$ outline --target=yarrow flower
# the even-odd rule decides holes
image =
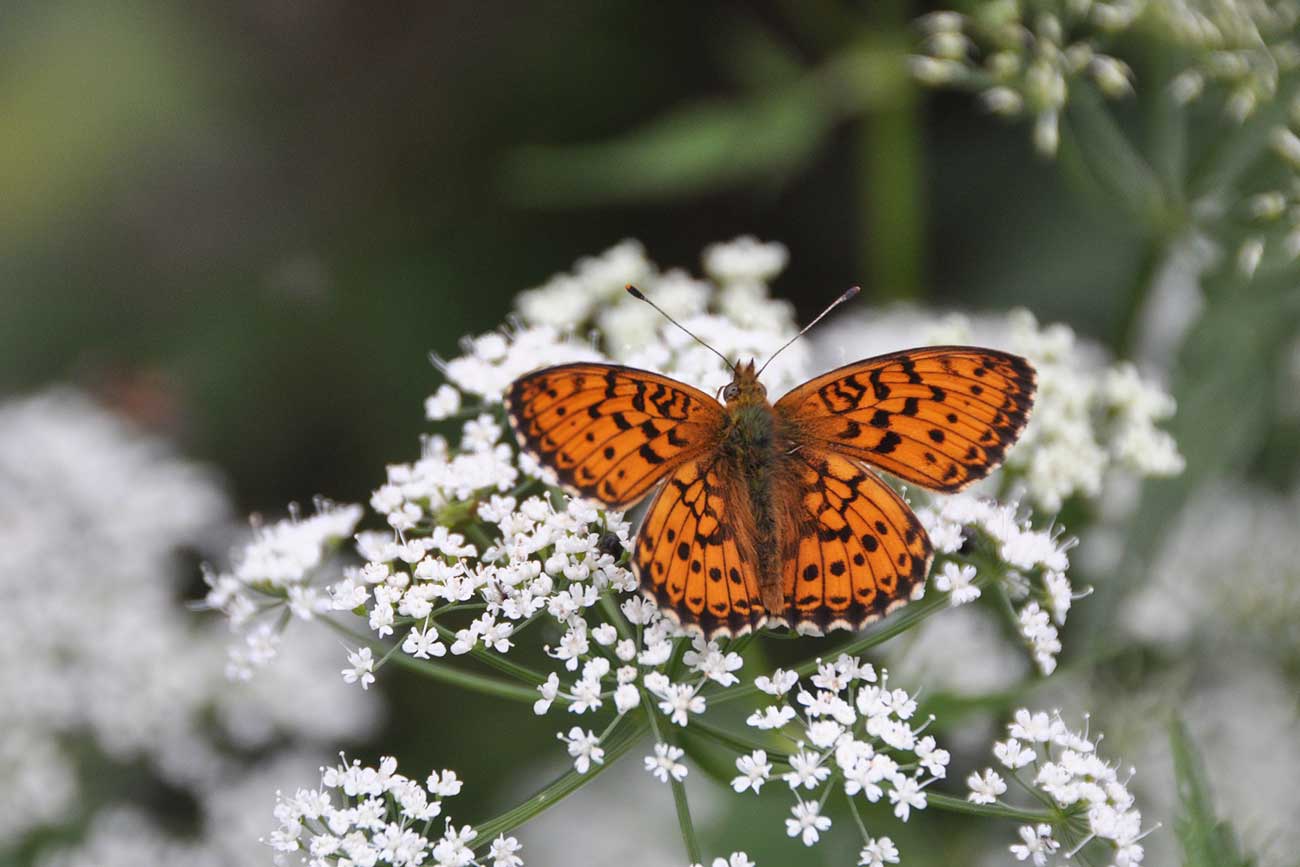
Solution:
[[[434,772],[423,785],[398,773],[396,760],[385,756],[377,767],[363,766],[356,760],[321,769],[320,787],[299,789],[291,796],[278,792],[275,816],[278,826],[266,841],[274,849],[276,865],[300,864],[315,867],[328,863],[411,865],[430,863],[445,867],[475,863],[475,851],[469,847],[476,835],[472,826],[457,826],[447,817],[441,836],[429,836],[433,820],[443,816],[443,800],[458,794],[462,785],[452,771]],[[517,854],[522,848],[515,838],[502,836],[491,842],[483,856],[496,867],[519,867],[523,863]]]
[[[842,781],[843,792],[851,799],[860,796],[873,803],[886,798],[897,818],[907,822],[913,811],[927,808],[926,786],[946,776],[950,755],[930,736],[921,734],[932,720],[914,726],[910,721],[916,711],[916,698],[903,690],[889,687],[889,672],[844,654],[832,662],[819,660],[817,671],[809,680],[810,689],[803,687],[797,677],[782,671],[756,678],[756,688],[780,698],[792,693],[795,704],[772,705],[750,716],[749,726],[762,730],[775,730],[792,742],[795,750],[781,760],[791,769],[780,777],[796,795],[792,819],[786,819],[787,833],[812,846],[830,825],[830,818],[821,816],[818,801],[804,801],[800,791],[819,790],[835,772]],[[736,792],[757,791],[772,773],[767,751],[759,750],[736,760],[739,775],[730,783]],[[890,852],[897,856],[887,838],[881,838],[878,848],[882,859]],[[797,725],[799,732],[786,730]]]
[[[1075,542],[1054,530],[1037,530],[1025,519],[1019,518],[1017,508],[963,494],[945,499],[940,505],[918,509],[918,514],[940,553],[958,556],[970,540],[980,539],[1001,564],[1000,579],[1012,600],[1022,605],[1018,612],[1019,631],[1043,675],[1053,673],[1061,646],[1058,629],[1062,626],[1076,593],[1066,575],[1069,565],[1068,550]],[[979,597],[981,591],[976,582],[978,571],[972,563],[946,560],[934,578],[936,589],[951,593],[950,602],[955,606]]]
[[[1004,769],[1026,786],[1033,788],[1064,810],[1076,811],[1086,818],[1086,832],[1073,842],[1071,856],[1091,844],[1107,847],[1113,863],[1131,867],[1142,862],[1145,855],[1141,840],[1154,829],[1141,830],[1142,817],[1127,786],[1136,770],[1132,769],[1122,780],[1116,767],[1100,758],[1095,749],[1101,736],[1091,737],[1088,732],[1070,729],[1058,714],[1018,709],[1007,730],[1010,737],[993,745],[993,752]],[[1062,846],[1056,837],[1074,830],[1042,823],[1020,828],[1021,841],[1009,848],[1018,861],[1028,860],[1040,867]],[[996,803],[1007,788],[1001,776],[991,768],[970,775],[968,800],[981,804]]]
[[[232,679],[247,680],[278,655],[279,638],[284,628],[284,619],[275,620],[283,610],[304,621],[334,610],[338,603],[332,601],[322,581],[325,562],[342,541],[351,536],[362,516],[361,506],[336,504],[319,499],[315,514],[304,518],[295,505],[290,508],[290,518],[269,524],[254,522],[251,540],[234,553],[235,568],[227,572],[205,571],[205,579],[210,588],[203,602],[208,607],[223,612],[244,637],[230,649],[227,673]],[[365,600],[354,595],[349,599],[359,605]]]

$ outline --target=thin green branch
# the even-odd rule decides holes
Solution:
[[[330,618],[321,618],[325,623],[336,631],[379,652],[387,658],[387,662],[438,681],[490,696],[529,703],[536,701],[539,696],[536,690],[484,675],[465,671],[432,661],[420,660],[400,652],[387,656],[392,647],[371,636],[359,633]]]
[[[761,749],[768,753],[769,758],[784,761],[788,759],[789,754],[761,742],[746,732],[733,732],[697,717],[691,720],[688,730],[705,737],[722,746],[746,752]]]
[[[703,863],[703,857],[695,831],[683,782],[670,775],[669,779],[680,829],[690,864]],[[656,741],[663,744],[676,745],[670,736],[665,736],[647,690],[642,687],[641,691],[643,707]]]
[[[477,644],[468,652],[471,656],[517,679],[536,685],[544,684],[547,678],[534,670],[514,662],[501,655],[490,650],[482,645]],[[445,641],[450,643],[456,641],[456,633],[435,621],[431,623]],[[529,619],[515,629],[514,635],[531,623],[533,619]]]
[[[1057,824],[1061,821],[1061,817],[1049,811],[1020,809],[1000,803],[988,804],[975,804],[964,799],[933,792],[927,792],[927,802],[929,806],[944,811],[993,818],[999,818],[1028,823],[1040,823]]]
[[[907,606],[899,613],[891,616],[881,626],[840,648],[831,651],[825,656],[858,655],[879,645],[949,607],[949,594],[931,591],[924,600]],[[759,692],[756,686],[751,683],[728,688],[706,698],[711,704],[733,701]],[[819,656],[795,666],[793,670],[801,676],[816,672]],[[981,572],[972,583],[982,588],[988,585],[992,580],[988,572]]]
[[[644,716],[626,717],[602,744],[605,751],[603,764],[593,764],[585,775],[572,769],[517,806],[494,818],[476,825],[477,835],[470,845],[475,849],[485,845],[499,835],[512,831],[548,809],[616,763],[648,731],[648,724]]]

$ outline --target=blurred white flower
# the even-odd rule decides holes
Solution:
[[[247,784],[265,788],[271,778],[248,769],[247,756],[257,754],[260,766],[287,774],[283,747],[300,748],[367,733],[377,719],[377,708],[330,676],[338,646],[328,635],[314,631],[283,650],[277,670],[255,683],[232,683],[223,676],[225,631],[215,622],[186,611],[179,597],[187,577],[177,556],[185,548],[209,548],[225,531],[230,505],[211,474],[73,391],[55,391],[0,406],[0,584],[6,603],[0,607],[0,628],[13,648],[21,648],[24,665],[0,667],[0,774],[8,783],[0,793],[0,850],[18,846],[28,833],[86,819],[90,826],[82,843],[52,851],[31,845],[54,865],[215,864],[248,862],[255,836],[226,838],[218,824],[251,826],[260,810],[252,798],[233,803],[223,797]],[[202,828],[196,837],[174,840],[145,813],[102,803],[103,795],[79,789],[86,762],[132,765],[191,795],[198,804]],[[304,556],[290,539],[262,536],[259,563],[283,582]],[[239,648],[246,665],[281,652],[276,632],[254,629]],[[301,616],[320,610],[309,597],[282,595],[282,605]],[[62,832],[45,834],[50,847]]]
[[[430,836],[432,820],[443,815],[442,799],[456,794],[439,786],[442,779],[456,776],[448,771],[432,774],[425,786],[396,772],[397,761],[385,756],[378,768],[363,766],[357,761],[322,768],[318,788],[300,788],[291,796],[278,792],[274,814],[278,826],[266,841],[274,851],[276,865],[319,865],[329,858],[352,864],[420,865],[424,863],[468,865],[476,859],[468,844],[476,837],[472,826],[456,827],[448,817],[441,837]],[[487,854],[496,864],[516,867],[523,862],[516,855],[522,848],[514,838],[499,837],[489,845]]]
[[[1300,637],[1293,626],[1300,620],[1300,538],[1294,530],[1300,520],[1300,492],[1285,494],[1221,484],[1204,490],[1187,506],[1154,559],[1149,578],[1121,611],[1122,625],[1132,636],[1178,653],[1198,647],[1221,647],[1226,643],[1292,655],[1300,653]]]

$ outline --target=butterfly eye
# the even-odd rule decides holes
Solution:
[[[731,383],[724,388],[723,396],[726,401],[730,401],[739,396],[739,388],[737,384]]]

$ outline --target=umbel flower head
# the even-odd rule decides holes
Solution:
[[[733,377],[718,358],[623,291],[634,280],[672,316],[730,358],[768,355],[797,333],[790,306],[769,298],[767,284],[786,262],[785,248],[746,238],[705,251],[706,279],[656,268],[636,242],[626,242],[521,295],[510,327],[464,340],[461,355],[436,361],[446,381],[435,388],[424,409],[435,428],[412,461],[390,464],[363,517],[359,507],[321,503],[315,516],[262,527],[234,570],[212,576],[209,603],[229,613],[248,648],[235,651],[232,675],[245,676],[274,654],[259,651],[286,631],[326,624],[348,643],[343,680],[367,689],[396,661],[448,688],[468,688],[519,703],[527,717],[555,716],[556,756],[566,756],[573,769],[555,785],[562,791],[600,774],[648,733],[655,743],[642,761],[649,777],[673,790],[681,804],[693,761],[683,734],[713,740],[734,754],[736,796],[760,792],[777,781],[793,795],[785,830],[798,845],[817,845],[833,828],[829,798],[886,806],[896,821],[907,822],[945,798],[931,793],[946,778],[949,756],[917,709],[916,687],[904,688],[860,656],[890,634],[867,631],[830,661],[812,657],[786,669],[742,676],[746,649],[762,635],[712,641],[686,633],[641,594],[627,563],[633,524],[624,514],[564,493],[552,472],[516,449],[507,433],[501,394],[518,376],[540,367],[574,361],[614,360],[667,374],[710,392]],[[930,594],[885,623],[900,630],[991,592],[1010,602],[1014,631],[1043,674],[1050,674],[1062,649],[1060,629],[1078,597],[1069,579],[1071,540],[1050,517],[1066,498],[1095,494],[1096,487],[1034,467],[1066,447],[1046,429],[1028,440],[1014,462],[979,490],[956,497],[918,497],[913,504],[935,545]],[[394,811],[391,798],[330,806],[353,813],[333,831],[308,812],[317,794],[293,798],[277,846],[334,846],[334,837],[391,864],[390,840],[409,839],[408,851],[467,865],[486,840],[450,824],[441,836]],[[1114,472],[1134,472],[1150,449],[1166,448],[1155,422],[1171,408],[1153,397],[1161,393],[1133,375],[1126,404],[1155,407],[1134,413],[1078,411],[1063,425],[1075,442],[1093,440]],[[805,380],[814,369],[812,344],[797,341],[763,376],[774,394]],[[897,846],[859,821],[862,864],[897,863]],[[1157,443],[1132,461],[1109,457],[1111,444],[1137,429]],[[1063,334],[1022,316],[1014,320],[1023,341],[1057,347]],[[715,707],[742,701],[744,725],[729,731]],[[1109,370],[1080,370],[1077,381],[1100,393]],[[537,649],[548,664],[534,669],[519,648]],[[355,560],[330,556],[351,537]],[[481,825],[496,834],[520,813]]]

